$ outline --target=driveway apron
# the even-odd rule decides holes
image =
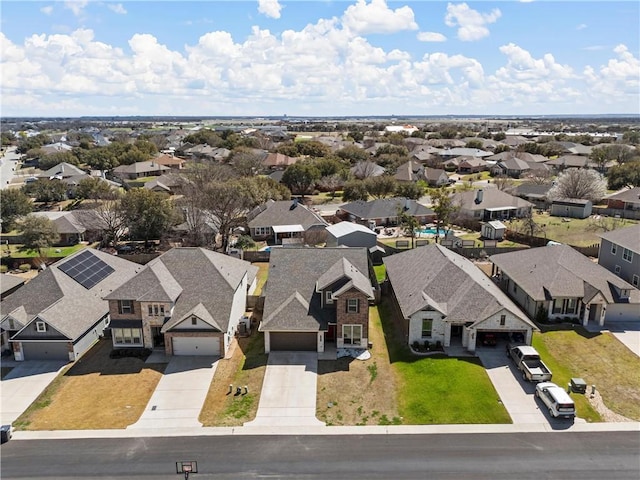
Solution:
[[[203,427],[198,418],[209,389],[217,364],[218,357],[192,356],[173,356],[166,368],[165,371],[139,420],[127,429],[146,428]]]
[[[243,425],[247,426],[321,426],[325,424],[316,418],[317,367],[318,355],[314,352],[270,352],[262,388],[258,410],[254,420]]]
[[[29,360],[22,362],[16,362],[17,364],[0,383],[1,396],[0,413],[0,420],[2,424],[10,424],[18,418],[57,376],[59,372],[68,362],[56,361],[43,361]],[[4,367],[10,362],[3,362]]]
[[[480,347],[476,351],[504,406],[511,417],[514,424],[531,424],[548,423],[546,416],[540,409],[539,404],[534,397],[535,389],[535,383],[528,382],[521,378],[521,373],[506,355],[504,345],[499,345],[495,347]]]
[[[640,322],[635,322],[631,321],[627,322],[619,321],[617,322],[613,321],[606,324],[606,326],[613,335],[626,346],[636,355],[640,357]]]

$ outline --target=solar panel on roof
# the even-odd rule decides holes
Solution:
[[[85,250],[76,256],[63,263],[58,268],[85,288],[90,289],[114,272],[114,269],[96,256],[90,250]]]

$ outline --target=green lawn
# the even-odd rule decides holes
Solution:
[[[509,414],[500,402],[499,397],[484,369],[477,358],[457,358],[440,356],[418,357],[412,354],[392,322],[392,312],[389,300],[385,299],[380,305],[379,309],[389,349],[390,359],[398,381],[397,399],[403,424],[497,424],[512,423]]]
[[[49,248],[44,250],[44,256],[48,258],[62,258],[88,246],[84,244],[78,244],[73,246],[55,247]],[[9,257],[16,259],[25,258],[34,258],[38,256],[38,253],[33,251],[21,251],[22,245],[8,245],[10,253]],[[5,255],[7,251],[7,246],[2,246],[2,254]]]
[[[600,242],[599,234],[604,230],[595,228],[593,219],[590,218],[584,219],[553,217],[546,213],[534,213],[534,219],[537,224],[543,227],[547,239],[563,243],[579,246],[589,246]],[[633,225],[639,222],[632,220],[625,220],[621,219],[619,225],[615,228],[622,228]]]
[[[379,265],[374,265],[373,267],[378,283],[379,283],[383,282],[386,278],[386,266],[383,264]]]
[[[608,408],[617,413],[640,422],[640,359],[610,333],[589,333],[578,326],[575,330],[562,330],[548,331],[534,335],[533,344],[553,373],[553,382],[565,387],[572,377],[582,377],[590,387],[595,384]],[[586,398],[582,395],[572,394],[578,410],[578,415],[590,421],[600,421],[600,417],[591,407]]]

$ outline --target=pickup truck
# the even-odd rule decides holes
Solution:
[[[517,367],[522,373],[524,379],[531,382],[549,382],[552,377],[552,373],[546,365],[542,361],[539,354],[533,347],[525,345],[520,345],[516,346],[509,344],[507,347],[507,355],[511,357],[515,363]]]

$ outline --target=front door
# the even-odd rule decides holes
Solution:
[[[153,344],[154,348],[160,347],[164,347],[164,336],[161,332],[162,327],[156,326],[152,326],[151,329],[153,340]]]
[[[335,342],[336,340],[336,333],[337,325],[335,324],[330,323],[329,325],[328,323],[328,330],[325,339],[328,342]]]
[[[451,337],[462,337],[463,326],[461,325],[452,325],[451,328]]]

